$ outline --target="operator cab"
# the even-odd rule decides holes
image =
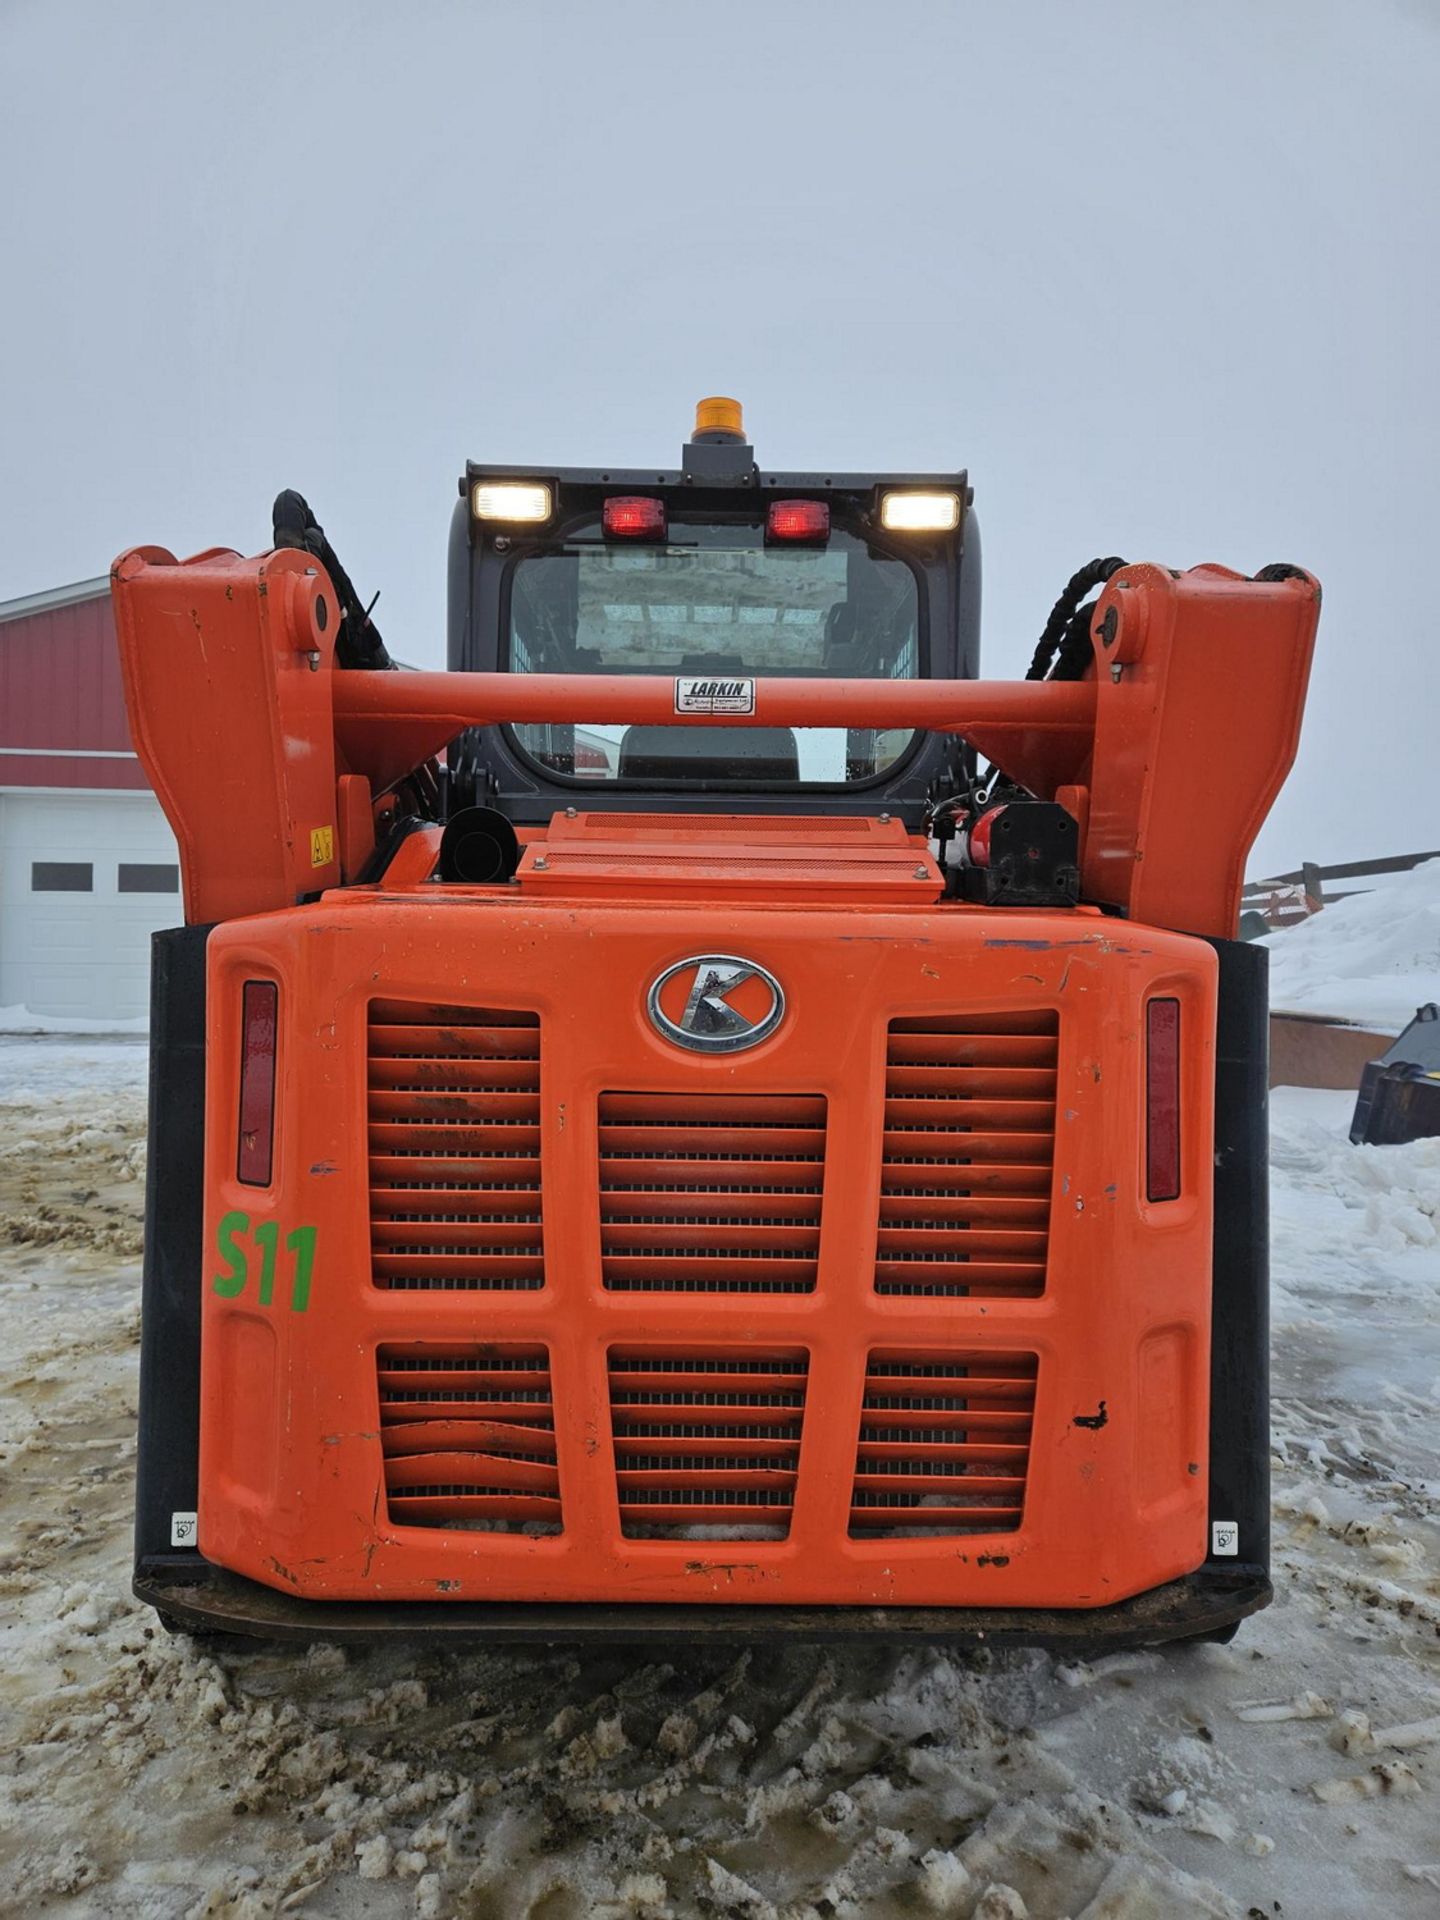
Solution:
[[[980,545],[965,475],[766,474],[757,466],[734,400],[702,400],[680,470],[666,473],[467,465],[450,540],[449,664],[452,670],[673,677],[678,711],[734,715],[753,710],[755,679],[972,679],[978,672]],[[952,780],[964,750],[936,736],[906,730],[606,724],[598,723],[510,725],[469,731],[451,748],[451,807],[488,803],[522,825],[544,822],[559,806],[602,802],[607,810],[743,811],[896,814],[918,828],[928,794]]]

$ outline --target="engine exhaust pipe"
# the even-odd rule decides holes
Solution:
[[[474,805],[457,812],[445,826],[440,845],[439,871],[442,881],[475,884],[502,884],[513,876],[521,854],[518,839],[512,823],[495,808]]]

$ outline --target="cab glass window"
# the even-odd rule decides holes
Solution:
[[[524,555],[512,567],[508,605],[508,667],[511,671],[713,677],[916,678],[922,673],[919,590],[910,564],[837,526],[824,546],[767,544],[759,522],[671,523],[663,543],[605,541],[598,521],[568,530],[561,546]],[[868,781],[889,771],[917,738],[909,730],[582,724],[514,726],[510,734],[524,753],[552,773],[594,781],[631,780],[744,787]]]

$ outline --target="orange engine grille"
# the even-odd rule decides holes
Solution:
[[[614,1092],[601,1095],[599,1116],[603,1284],[616,1291],[809,1293],[815,1288],[820,1229],[826,1114],[824,1097],[804,1095],[645,1094]]]
[[[548,1352],[543,1347],[514,1345],[438,1348],[431,1343],[382,1347],[378,1354],[378,1384],[386,1500],[390,1519],[399,1524],[552,1535],[561,1531],[561,1508]]]
[[[612,1351],[609,1358],[610,1401],[622,1532],[629,1538],[779,1539],[789,1534],[805,1403],[808,1357],[804,1352],[743,1350],[703,1355],[637,1348]]]
[[[922,1537],[1014,1531],[1021,1521],[1038,1366],[1034,1355],[879,1351],[871,1354],[867,1370],[849,1530],[852,1537]]]
[[[875,1285],[882,1294],[1022,1298],[1040,1295],[1045,1281],[1054,1141],[1058,1021],[1053,1010],[1011,1014],[931,1016],[897,1019],[889,1027],[882,1176]]]
[[[540,1033],[534,1013],[375,1001],[370,1012],[368,1077],[372,1259],[375,1284],[388,1289],[539,1289],[543,1284],[539,1126]]]

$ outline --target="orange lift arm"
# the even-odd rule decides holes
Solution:
[[[465,727],[538,721],[916,728],[959,735],[1034,794],[1066,805],[1081,825],[1082,897],[1174,931],[1233,936],[1247,852],[1295,756],[1319,606],[1319,584],[1298,570],[1256,581],[1213,565],[1176,575],[1154,565],[1128,566],[1109,581],[1091,620],[1095,665],[1079,682],[757,680],[753,715],[677,715],[670,678],[373,672],[335,668],[338,607],[331,583],[309,554],[283,549],[250,559],[219,549],[180,563],[164,549],[140,547],[121,555],[111,572],[123,675],[135,745],[180,844],[187,922],[203,924],[282,907],[357,877],[373,844],[372,807]]]

